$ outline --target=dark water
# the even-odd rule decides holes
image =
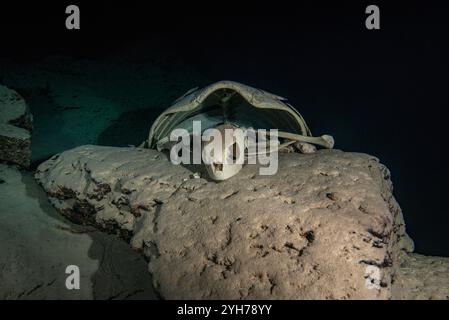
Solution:
[[[147,16],[134,7],[122,12],[126,16],[119,19],[119,10],[103,10],[96,8],[86,14],[82,30],[77,34],[67,34],[65,30],[55,29],[52,21],[32,30],[21,25],[16,28],[20,38],[10,39],[12,44],[1,54],[25,66],[54,53],[70,56],[74,59],[102,59],[112,54],[123,57],[125,67],[131,51],[142,59],[149,56],[157,57],[153,63],[169,68],[180,63],[194,69],[199,74],[198,85],[204,85],[205,78],[211,81],[227,79],[242,82],[286,97],[303,115],[315,135],[326,133],[335,136],[337,148],[347,151],[363,152],[375,155],[391,169],[396,197],[404,212],[408,232],[415,241],[417,253],[449,256],[449,224],[447,198],[449,175],[448,128],[446,111],[449,106],[449,64],[446,11],[439,7],[410,4],[396,8],[381,8],[381,31],[367,31],[364,26],[364,5],[356,5],[343,8],[327,7],[302,7],[292,15],[265,15],[215,16],[208,15],[158,16],[153,13]],[[120,114],[115,123],[99,135],[97,142],[103,144],[123,145],[146,134],[149,119],[153,119],[159,113],[150,108],[137,108]],[[188,78],[180,68],[179,79]],[[172,90],[180,96],[184,87]],[[190,77],[184,85],[196,82]],[[166,106],[172,101],[166,96]]]

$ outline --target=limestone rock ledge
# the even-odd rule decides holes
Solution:
[[[0,85],[0,161],[17,165],[20,168],[28,168],[30,164],[31,154],[31,142],[32,120],[32,116],[27,105],[22,97],[15,91],[4,86]]]
[[[389,170],[371,155],[334,150],[321,150],[313,154],[279,154],[279,172],[273,176],[260,176],[256,165],[248,165],[235,177],[219,183],[209,180],[202,171],[201,178],[196,178],[191,169],[171,164],[165,155],[153,150],[137,148],[120,148],[85,145],[56,155],[38,167],[35,177],[48,194],[51,202],[59,212],[78,223],[96,226],[106,231],[119,234],[147,257],[155,288],[161,297],[170,299],[393,299],[396,276],[401,259],[414,248],[406,233],[402,213],[392,194]]]

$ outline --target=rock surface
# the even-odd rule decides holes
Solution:
[[[193,168],[172,165],[165,155],[149,149],[103,147],[87,145],[76,148],[55,156],[38,167],[35,177],[46,191],[57,210],[77,223],[94,225],[128,239],[135,250],[141,250],[149,260],[149,268],[159,295],[164,298],[223,299],[394,299],[392,285],[396,276],[399,257],[413,250],[413,244],[406,234],[402,213],[392,194],[388,170],[372,156],[333,150],[301,155],[295,153],[279,155],[279,172],[274,176],[259,176],[257,165],[245,166],[239,175],[229,180],[217,183],[204,178],[193,178]]]
[[[63,218],[48,202],[46,194],[38,185],[30,173],[18,171],[15,167],[0,164],[0,201],[2,208],[0,215],[0,299],[152,299],[156,297],[152,288],[151,278],[147,271],[147,266],[142,256],[132,251],[126,243],[116,237],[108,235],[91,227],[87,228],[76,225]],[[66,276],[65,270],[68,265],[77,265],[80,270],[80,290],[67,290],[65,284]]]
[[[409,253],[411,254],[404,254],[399,261],[393,289],[393,297],[396,299],[410,299],[414,300],[441,299],[449,300],[449,258],[443,257],[424,256],[419,254]]]
[[[31,154],[31,143],[32,117],[26,104],[23,98],[16,92],[4,86],[0,85],[0,161],[15,164],[22,168],[28,168],[30,164]]]

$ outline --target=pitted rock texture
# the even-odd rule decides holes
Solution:
[[[61,153],[40,165],[35,176],[49,195],[51,203],[63,214],[78,223],[94,225],[104,230],[116,233],[130,241],[133,248],[142,251],[149,260],[149,269],[153,276],[154,285],[160,296],[168,299],[392,299],[392,283],[395,276],[394,265],[402,251],[413,251],[413,244],[406,234],[402,213],[392,194],[389,172],[376,158],[365,154],[343,152],[336,150],[322,150],[312,154],[279,154],[279,172],[273,176],[260,176],[256,165],[246,165],[237,176],[219,183],[209,180],[203,171],[200,178],[196,178],[191,169],[171,164],[166,155],[150,149],[105,147],[86,145]],[[369,272],[374,268],[379,271],[375,277]]]
[[[31,154],[31,142],[32,120],[32,116],[23,98],[15,91],[4,86],[0,85],[0,161],[8,163],[15,164],[21,168],[28,168],[30,164]]]

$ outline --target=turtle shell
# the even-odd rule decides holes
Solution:
[[[273,129],[308,136],[312,135],[300,113],[283,98],[265,91],[232,81],[220,81],[200,89],[192,89],[175,101],[173,105],[163,112],[154,122],[149,133],[148,144],[150,148],[156,148],[160,150],[167,149],[170,144],[168,143],[171,132],[177,128],[182,128],[192,133],[192,125],[194,120],[201,121],[201,131],[223,124],[231,124],[238,127],[260,129]]]

